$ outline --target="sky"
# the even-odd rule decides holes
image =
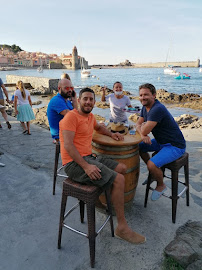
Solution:
[[[75,44],[78,50],[78,54],[84,57],[89,63],[89,65],[98,64],[116,64],[123,62],[127,59],[133,63],[165,62],[168,53],[168,61],[194,61],[199,58],[202,62],[202,0],[99,0],[57,0],[10,0],[6,1],[4,0],[1,5],[0,28],[0,44],[16,45],[20,46],[23,50],[32,52],[39,51],[50,54],[51,53],[62,54],[60,53],[70,54]]]

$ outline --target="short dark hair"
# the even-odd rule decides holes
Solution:
[[[156,89],[152,84],[146,83],[139,86],[139,92],[142,88],[146,88],[149,89],[152,94],[156,94]]]
[[[113,89],[115,85],[115,84],[119,83],[120,84],[123,86],[121,82],[117,81],[113,84]]]
[[[79,93],[79,98],[81,98],[82,94],[86,92],[88,92],[93,93],[94,97],[95,100],[95,92],[90,88],[86,87],[86,88],[81,89]]]

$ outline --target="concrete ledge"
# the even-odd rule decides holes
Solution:
[[[53,79],[41,77],[22,76],[14,75],[6,75],[6,79],[7,83],[17,83],[17,81],[22,80],[24,84],[25,83],[30,83],[33,88],[37,88],[41,86],[48,88],[49,88],[50,91],[55,90],[57,90],[58,86],[58,83],[59,79]]]

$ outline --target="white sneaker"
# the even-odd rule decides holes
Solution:
[[[5,165],[6,164],[0,163],[0,167],[4,167]]]

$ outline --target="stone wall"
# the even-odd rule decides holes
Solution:
[[[17,81],[21,80],[25,83],[30,83],[33,88],[37,88],[42,86],[48,88],[50,90],[50,94],[53,90],[57,90],[58,86],[58,83],[59,79],[54,79],[39,77],[24,76],[12,75],[6,75],[6,79],[7,83],[17,83]]]
[[[49,64],[49,69],[64,69],[67,67],[61,63],[51,62]]]
[[[168,62],[167,61],[166,66],[171,65],[178,67],[199,67],[200,63],[200,62],[198,59],[197,61],[193,61],[179,62]],[[161,68],[165,67],[165,62],[158,62],[156,63],[137,63],[133,64],[132,68],[133,67],[140,68],[148,68],[152,67]]]

